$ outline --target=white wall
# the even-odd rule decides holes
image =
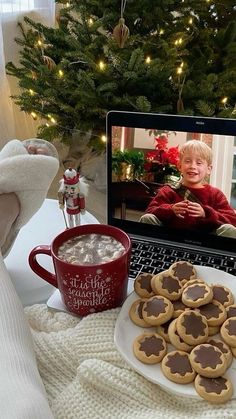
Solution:
[[[149,149],[154,149],[156,144],[155,140],[153,135],[149,136],[149,131],[141,128],[135,128],[134,137],[134,147],[136,148]],[[178,145],[182,145],[186,140],[187,135],[186,132],[178,132],[175,136],[175,133],[171,132],[168,136],[169,141],[168,143],[169,147],[177,146]]]

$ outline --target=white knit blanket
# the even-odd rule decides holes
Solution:
[[[50,405],[56,419],[110,419],[120,419],[124,418],[133,419],[188,419],[197,418],[232,419],[236,418],[236,399],[220,406],[212,405],[200,399],[190,399],[173,395],[162,390],[159,386],[148,381],[129,367],[117,350],[114,343],[114,328],[119,309],[112,310],[88,316],[82,320],[66,313],[51,311],[44,305],[35,305],[25,309],[32,331],[39,370],[47,392]]]

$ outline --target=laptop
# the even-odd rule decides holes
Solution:
[[[169,149],[176,150],[185,142],[193,139],[205,142],[211,147],[213,154],[213,162],[212,169],[208,182],[222,191],[225,195],[229,203],[236,213],[236,119],[227,119],[146,113],[119,111],[110,111],[107,115],[107,217],[108,224],[121,228],[130,235],[132,243],[132,252],[130,268],[130,278],[135,278],[140,272],[147,272],[155,274],[166,269],[177,260],[185,260],[197,265],[210,266],[236,276],[236,239],[218,235],[210,231],[193,231],[188,229],[170,228],[168,222],[164,225],[141,223],[140,218],[165,182],[171,182],[178,185],[179,173],[175,165],[160,167],[160,162],[157,157],[157,147],[161,148],[161,139],[164,139],[165,146]]]

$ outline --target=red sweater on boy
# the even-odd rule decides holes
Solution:
[[[156,196],[152,200],[147,208],[146,213],[154,214],[163,224],[173,228],[188,229],[202,231],[210,231],[214,230],[223,224],[231,224],[236,227],[236,214],[233,208],[229,204],[227,199],[223,193],[218,189],[208,184],[203,187],[198,189],[192,188],[187,188],[198,200],[198,201],[205,211],[205,217],[192,217],[187,214],[183,219],[176,216],[171,206],[176,203],[184,200],[184,198],[178,194],[178,189],[171,188],[168,184],[160,188]]]

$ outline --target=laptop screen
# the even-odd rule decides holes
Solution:
[[[129,233],[147,237],[153,237],[171,242],[190,244],[202,247],[226,251],[235,252],[236,222],[236,120],[226,119],[127,112],[112,111],[107,114],[107,135],[108,139],[107,156],[108,178],[108,223],[121,228]]]

